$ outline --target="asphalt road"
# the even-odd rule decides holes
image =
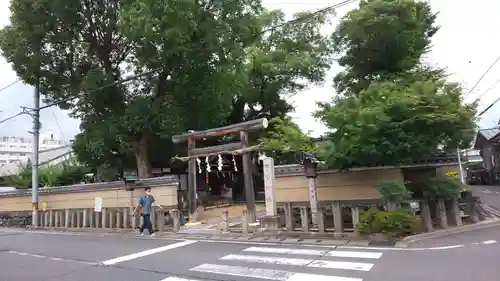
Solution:
[[[497,263],[500,257],[500,243],[484,244],[472,244],[463,247],[444,250],[429,250],[418,248],[405,249],[341,248],[267,244],[261,243],[237,243],[193,241],[175,241],[156,238],[135,238],[112,235],[66,233],[62,234],[19,232],[8,230],[0,230],[0,280],[5,281],[145,281],[194,281],[198,280],[239,281],[243,280],[260,281],[268,280],[287,281],[418,281],[426,280],[439,281],[486,281],[497,280],[500,275],[500,268]]]
[[[486,228],[462,233],[453,234],[437,238],[429,239],[416,242],[412,243],[410,247],[415,248],[419,248],[423,247],[428,248],[440,247],[459,246],[463,245],[464,246],[483,244],[485,241],[487,245],[491,240],[496,242],[493,244],[500,243],[500,227],[497,223],[496,226]],[[500,259],[500,252],[498,256]]]
[[[474,195],[480,197],[483,203],[495,209],[500,213],[500,186],[488,186],[474,185],[470,185],[469,187]]]

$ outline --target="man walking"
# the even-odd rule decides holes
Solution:
[[[152,224],[151,219],[151,213],[153,210],[153,206],[157,206],[161,209],[164,209],[163,208],[155,203],[155,199],[153,195],[151,193],[151,188],[146,186],[145,190],[145,194],[139,198],[139,202],[134,211],[134,215],[135,215],[138,209],[139,208],[140,208],[142,215],[143,219],[143,223],[140,228],[140,232],[141,236],[144,236],[143,232],[145,228],[147,228],[150,236],[153,237],[154,233]]]

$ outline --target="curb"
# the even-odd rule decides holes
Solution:
[[[336,246],[344,246],[348,245],[355,246],[368,246],[370,242],[361,240],[331,239],[322,237],[314,238],[295,238],[272,235],[234,235],[229,234],[215,235],[191,234],[166,234],[157,236],[160,238],[171,239],[194,239],[210,241],[237,242],[245,243],[246,242],[259,243],[284,244],[307,245]]]
[[[500,226],[500,219],[490,219],[492,220],[487,220],[474,224],[464,226],[430,232],[428,233],[424,233],[406,237],[396,244],[395,247],[404,248],[408,247],[410,244],[421,241],[431,239],[439,238],[451,235],[469,232],[488,228],[493,227]]]
[[[284,244],[330,246],[341,246],[364,247],[371,246],[376,248],[382,245],[371,245],[370,241],[364,240],[352,239],[352,237],[345,237],[342,239],[334,239],[318,236],[292,237],[275,233],[264,235],[249,235],[233,233],[225,233],[216,235],[212,234],[192,233],[183,233],[165,232],[163,233],[157,233],[157,238],[162,239],[171,239],[175,240],[182,239],[193,239],[209,241],[217,241],[233,243],[243,243],[248,242],[255,243]],[[406,237],[398,241],[388,248],[400,249],[408,248],[412,243],[432,239],[494,227],[500,226],[500,219],[490,219],[474,224],[415,235]],[[25,228],[10,228],[0,227],[4,231],[3,235],[11,235],[15,232],[31,231],[50,232],[82,234],[109,235],[117,235],[135,238],[137,232],[129,230],[119,229],[76,228],[72,229],[44,228],[40,227],[34,228],[29,227]]]
[[[254,235],[232,234],[213,235],[207,234],[196,234],[165,232],[167,233],[157,233],[156,239],[165,239],[182,240],[189,239],[211,241],[219,241],[233,243],[240,243],[249,242],[254,243],[284,244],[330,246],[369,246],[369,241],[362,240],[340,239],[333,239],[325,237],[286,237],[278,235]],[[137,236],[138,232],[127,230],[105,229],[79,228],[71,229],[43,228],[39,227],[35,228],[29,228],[20,229],[18,228],[4,228],[5,233],[10,235],[21,232],[41,232],[49,233],[53,232],[62,234],[67,233],[74,235],[94,234],[95,235],[118,235],[131,238],[143,238]]]

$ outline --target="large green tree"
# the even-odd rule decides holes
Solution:
[[[93,167],[124,165],[132,154],[141,176],[149,176],[151,163],[169,159],[174,153],[168,140],[171,135],[182,131],[196,130],[263,117],[285,116],[292,108],[285,98],[307,87],[307,81],[321,83],[331,60],[331,47],[326,37],[321,35],[320,29],[328,20],[330,13],[314,15],[299,13],[296,17],[307,16],[305,20],[299,20],[292,24],[285,24],[284,12],[263,10],[259,1],[241,0],[237,1],[215,0],[184,1],[136,0],[109,1],[71,0],[13,0],[11,4],[11,23],[0,32],[0,46],[4,55],[25,82],[34,85],[38,76],[46,102],[58,102],[60,107],[72,110],[72,114],[82,121],[82,133],[75,139],[75,151],[81,161]],[[140,74],[145,72],[154,73],[134,80],[126,84],[117,84],[101,89],[106,85],[117,82],[131,74]],[[160,147],[168,151],[157,152]]]
[[[326,72],[331,68],[333,50],[331,40],[321,33],[321,28],[330,23],[329,19],[333,16],[334,11],[327,11],[323,13],[315,14],[308,12],[297,13],[291,21],[287,21],[284,12],[280,10],[264,11],[259,17],[260,29],[260,34],[250,47],[246,49],[246,56],[243,73],[247,82],[246,86],[233,95],[231,114],[228,116],[227,123],[231,124],[264,117],[271,119],[277,117],[285,119],[286,114],[293,110],[293,106],[288,101],[290,97],[313,84],[320,84],[324,82]]]
[[[444,71],[426,66],[422,61],[422,56],[429,51],[431,39],[438,29],[435,24],[436,15],[432,13],[428,4],[420,1],[406,0],[361,0],[359,7],[346,15],[332,36],[336,52],[340,55],[339,64],[345,68],[335,77],[334,84],[338,94],[331,102],[319,104],[320,108],[315,114],[330,130],[329,136],[332,142],[323,156],[330,167],[347,168],[354,166],[381,165],[391,165],[410,162],[433,154],[439,151],[459,146],[466,147],[470,144],[475,123],[476,104],[465,104],[461,97],[463,90],[459,85],[447,82]]]
[[[95,135],[102,131],[105,123],[117,139],[114,143],[133,148],[140,176],[149,176],[151,171],[148,154],[148,147],[152,138],[181,131],[186,127],[197,129],[220,123],[228,109],[231,98],[233,76],[238,73],[228,60],[219,60],[218,54],[226,50],[234,62],[238,61],[238,51],[244,46],[247,35],[252,33],[247,24],[258,7],[249,1],[147,1],[110,1],[12,0],[11,5],[11,23],[1,31],[1,47],[4,55],[24,81],[33,85],[40,76],[42,91],[46,100],[60,102],[60,106],[72,109],[73,114],[84,122],[84,129]],[[119,81],[130,73],[140,73],[153,68],[159,74],[141,78],[128,85],[117,85],[98,90],[102,86]],[[70,102],[62,102],[72,98],[76,98]]]
[[[341,21],[332,35],[335,51],[341,56],[337,63],[345,69],[337,74],[334,79],[335,88],[339,94],[356,94],[368,86],[370,82],[397,78],[403,73],[415,70],[415,67],[421,64],[421,56],[429,51],[432,36],[440,29],[435,25],[436,14],[432,13],[429,4],[423,1],[405,0],[362,0],[359,4],[359,8],[351,10]]]
[[[325,72],[330,66],[332,50],[329,40],[319,32],[321,27],[328,22],[331,12],[314,15],[305,12],[294,15],[296,21],[292,24],[287,24],[284,13],[278,10],[270,11],[264,10],[254,3],[254,14],[247,14],[235,28],[244,28],[247,32],[238,43],[241,48],[230,48],[224,46],[214,49],[220,62],[208,68],[221,72],[213,74],[217,88],[209,89],[196,75],[207,75],[206,68],[198,66],[192,69],[184,69],[185,73],[169,74],[169,80],[160,80],[166,83],[157,87],[168,87],[179,104],[188,106],[176,107],[182,117],[182,122],[185,131],[192,129],[203,129],[265,117],[270,118],[283,117],[294,108],[286,100],[290,96],[307,87],[307,82],[320,83],[324,81]],[[161,11],[142,8],[132,9],[126,20],[127,25],[135,27],[126,31],[130,38],[138,41],[137,46],[150,46],[146,48],[138,47],[134,65],[141,65],[144,71],[156,69],[166,62],[182,70],[179,65],[170,63],[180,59],[171,49],[152,48],[149,44],[158,46],[178,38],[152,33],[149,41],[140,42],[146,38],[142,36],[158,28],[147,24],[151,13],[172,13],[171,8],[159,3],[155,7]],[[75,144],[79,144],[76,149],[80,159],[89,159],[84,162],[108,166],[116,165],[116,155],[109,152],[110,145],[115,150],[120,146],[122,157],[129,158],[130,149],[117,145],[118,141],[115,132],[107,131],[106,126],[90,126],[78,136]],[[172,146],[165,136],[154,136],[150,149],[150,161],[158,166],[167,166],[171,155],[186,153]],[[195,32],[202,42],[209,43],[205,37],[214,31],[203,28]],[[156,78],[141,79],[135,86],[154,85]],[[183,77],[189,76],[196,82],[181,84],[171,77]],[[195,58],[201,54],[194,48],[195,55],[189,54],[189,58]],[[108,133],[110,137],[100,139],[95,136]],[[231,33],[221,32],[225,36]],[[204,27],[212,26],[208,23]]]

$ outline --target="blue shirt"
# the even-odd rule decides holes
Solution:
[[[151,214],[152,209],[152,205],[155,201],[154,197],[151,195],[144,195],[140,197],[139,202],[139,203],[142,208],[142,213],[148,215],[146,214]]]

